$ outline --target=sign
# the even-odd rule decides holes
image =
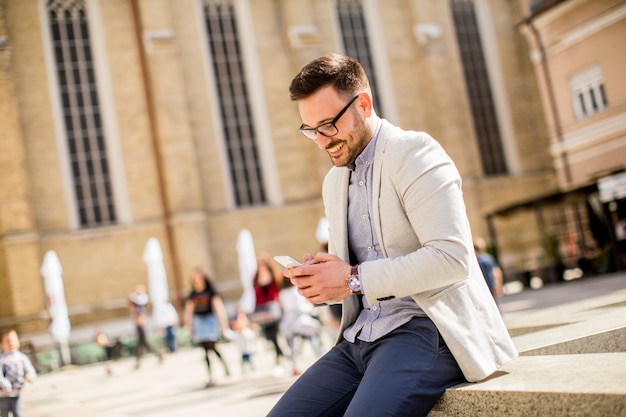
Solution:
[[[597,184],[599,192],[599,198],[602,203],[605,203],[621,199],[626,197],[626,172],[622,172],[614,175],[599,179]]]

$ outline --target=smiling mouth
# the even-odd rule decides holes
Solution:
[[[327,147],[327,149],[326,149],[329,154],[334,154],[338,152],[343,148],[344,144],[343,142],[340,142],[331,147]]]

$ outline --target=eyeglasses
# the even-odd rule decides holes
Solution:
[[[338,128],[335,126],[338,121],[351,105],[360,95],[355,95],[337,115],[332,121],[323,124],[317,127],[313,128],[305,128],[303,123],[298,130],[307,138],[312,140],[316,140],[318,133],[324,136],[328,137],[332,137],[338,134]]]

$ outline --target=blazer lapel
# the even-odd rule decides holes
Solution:
[[[379,132],[377,140],[374,159],[372,183],[372,197],[373,219],[374,226],[378,241],[384,256],[388,256],[386,251],[381,232],[382,227],[379,203],[381,186],[381,173],[384,160],[384,154],[391,133],[394,127],[384,120],[381,120],[382,125]]]
[[[349,254],[348,235],[347,217],[348,209],[348,191],[350,175],[350,170],[346,168],[342,170],[342,174],[340,178],[340,183],[339,187],[340,191],[337,201],[338,205],[337,210],[338,213],[344,213],[340,216],[336,216],[338,221],[338,226],[337,230],[340,234],[339,238],[339,242],[342,242],[341,251],[343,252],[339,256],[349,262],[350,258]]]

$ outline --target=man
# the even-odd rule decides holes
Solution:
[[[462,197],[460,176],[453,163],[436,141],[426,134],[404,131],[379,118],[374,111],[371,89],[362,67],[355,59],[331,53],[307,64],[290,83],[291,99],[297,102],[302,121],[300,131],[329,155],[334,165],[324,180],[323,197],[329,225],[329,253],[305,254],[304,265],[286,269],[285,274],[309,301],[316,304],[343,301],[343,312],[339,335],[335,346],[307,370],[289,389],[270,412],[268,416],[425,416],[446,388],[462,382],[483,379],[517,354],[474,256],[471,233]]]

